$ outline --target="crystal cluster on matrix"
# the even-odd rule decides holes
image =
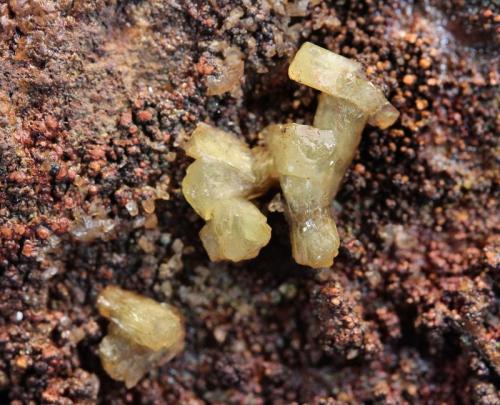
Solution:
[[[133,387],[151,367],[159,365],[170,360],[182,350],[184,346],[185,330],[181,315],[176,309],[164,303],[159,303],[154,300],[120,288],[115,286],[108,286],[100,294],[97,301],[97,306],[101,315],[110,320],[106,337],[102,340],[99,346],[99,355],[104,369],[113,379],[124,382],[127,388]]]
[[[199,215],[208,222],[199,233],[204,246],[212,261],[225,260],[239,261],[252,258],[258,255],[260,249],[270,241],[271,231],[264,215],[248,200],[265,192],[268,186],[272,163],[268,154],[259,147],[251,150],[245,143],[231,134],[211,127],[205,124],[199,124],[185,148],[187,155],[196,159],[189,167],[182,183],[184,196]]]
[[[270,240],[271,232],[264,215],[249,200],[262,194],[274,184],[280,184],[286,203],[285,213],[290,227],[292,254],[297,263],[315,268],[331,267],[338,250],[340,241],[330,207],[346,171],[354,156],[366,123],[385,129],[397,120],[399,113],[385,97],[381,90],[368,80],[359,63],[310,43],[305,43],[298,51],[289,68],[289,77],[295,81],[321,91],[313,126],[290,123],[268,126],[260,134],[265,144],[251,149],[236,136],[200,123],[186,146],[187,155],[196,159],[189,167],[183,183],[183,192],[188,202],[207,223],[199,234],[211,260],[230,260],[235,262],[255,257]]]

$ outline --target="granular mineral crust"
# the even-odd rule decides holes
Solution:
[[[0,404],[311,404],[499,404],[498,379],[499,192],[498,183],[498,55],[500,10],[493,0],[372,1],[255,1],[231,0],[65,1],[0,1]],[[270,123],[313,124],[319,93],[288,79],[287,70],[294,55],[306,40],[361,64],[366,75],[402,114],[387,131],[367,125],[332,206],[341,243],[333,270],[311,270],[296,264],[290,254],[288,225],[281,211],[286,202],[273,190],[259,197],[259,209],[266,214],[274,236],[255,259],[239,263],[210,261],[197,233],[206,223],[184,199],[180,184],[191,161],[181,147],[200,121],[230,133],[254,148],[263,143],[259,135]],[[184,351],[162,367],[153,366],[132,389],[109,377],[99,360],[99,344],[107,333],[108,322],[96,309],[97,296],[109,284],[179,307],[186,321],[186,343]],[[244,70],[233,91],[208,97],[208,78],[222,78],[227,65],[221,43],[240,49]]]

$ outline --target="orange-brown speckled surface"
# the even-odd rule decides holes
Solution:
[[[498,203],[498,55],[500,11],[495,1],[431,0],[308,1],[308,8],[294,7],[294,17],[287,17],[284,1],[216,0],[88,0],[2,0],[0,10],[0,403],[101,404],[145,403],[166,404],[405,404],[498,404],[499,367],[498,274],[500,245]],[[287,226],[281,213],[269,213],[273,239],[256,260],[240,264],[210,264],[197,235],[202,223],[182,197],[179,185],[189,162],[179,146],[200,120],[233,132],[255,145],[257,132],[269,123],[311,123],[317,94],[288,80],[287,65],[300,44],[307,40],[361,62],[402,115],[390,130],[365,129],[359,150],[333,206],[342,244],[333,270],[319,272],[296,265],[291,258]],[[130,391],[105,375],[97,356],[98,344],[106,332],[106,321],[98,315],[95,301],[100,291],[110,283],[179,307],[187,321],[186,349],[171,362],[151,372]],[[225,53],[213,41],[224,41],[245,55],[241,91],[207,97],[207,76],[219,73]]]

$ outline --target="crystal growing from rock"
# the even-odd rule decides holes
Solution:
[[[363,71],[361,64],[306,41],[300,48],[289,67],[289,77],[293,80],[318,90],[329,95],[348,101],[356,106],[367,115],[369,124],[385,129],[394,123],[400,114],[385,97],[381,90],[368,80]]]
[[[212,261],[224,260],[239,261],[256,257],[262,247],[270,241],[271,229],[268,225],[265,217],[254,204],[248,201],[264,192],[270,184],[268,180],[269,174],[270,157],[267,153],[258,149],[253,151],[242,141],[233,135],[201,123],[195,130],[185,148],[187,155],[196,159],[188,168],[182,184],[182,190],[186,199],[199,215],[207,221],[200,233],[201,240]]]
[[[335,164],[339,159],[335,136],[332,130],[320,130],[310,126],[295,124],[286,124],[270,126],[267,131],[269,148],[274,159],[275,166],[286,202],[286,212],[290,227],[292,254],[297,263],[317,268],[330,266],[338,252],[339,239],[335,223],[330,212],[330,206],[333,196],[333,186],[341,180],[336,178],[343,176],[335,170]]]
[[[99,346],[99,355],[104,369],[113,379],[125,382],[127,388],[135,386],[142,376],[152,368],[168,361],[181,351],[184,345],[185,332],[181,314],[174,308],[164,303],[159,303],[154,300],[120,288],[115,286],[108,286],[100,294],[97,301],[97,306],[101,315],[110,320],[106,337],[102,340]]]
[[[290,227],[292,254],[297,263],[316,268],[331,266],[339,248],[339,238],[330,207],[360,142],[363,129],[367,123],[384,129],[393,124],[399,115],[381,91],[367,79],[359,63],[307,42],[298,51],[289,68],[289,78],[321,91],[313,126],[295,124],[271,125],[259,134],[266,144],[252,149],[232,135],[202,124],[196,129],[186,149],[187,154],[197,160],[188,168],[183,184],[183,191],[187,200],[207,223],[200,233],[202,241],[211,259],[237,261],[254,257],[269,240],[270,230],[263,215],[249,200],[260,195],[278,181],[286,201],[285,211]]]

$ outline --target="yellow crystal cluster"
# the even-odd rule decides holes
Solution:
[[[293,256],[297,263],[317,268],[330,266],[338,252],[339,239],[335,223],[330,212],[330,205],[333,198],[331,186],[336,177],[335,164],[338,159],[337,154],[336,142],[333,132],[329,130],[322,130],[306,125],[290,124],[272,126],[268,130],[268,143],[286,203],[286,213],[290,228],[290,234]]]
[[[289,68],[289,77],[293,80],[321,91],[313,126],[294,124],[270,125],[260,134],[265,145],[251,149],[235,136],[203,124],[199,124],[186,147],[187,154],[197,160],[188,169],[182,186],[185,197],[199,215],[208,222],[199,234],[211,260],[238,261],[255,257],[261,248],[269,242],[271,232],[265,217],[249,200],[260,195],[276,182],[280,184],[286,203],[286,214],[290,227],[292,254],[297,263],[316,268],[329,267],[338,253],[339,237],[330,208],[331,202],[337,193],[342,179],[356,152],[363,129],[367,123],[385,129],[397,120],[399,113],[389,102],[381,91],[367,79],[360,64],[311,43],[305,43],[299,50]]]
[[[183,349],[185,334],[184,325],[180,313],[174,308],[164,303],[159,303],[154,300],[120,288],[115,286],[108,286],[100,294],[97,301],[97,306],[101,315],[110,320],[106,337],[102,340],[99,346],[99,355],[104,369],[115,380],[123,381],[128,388],[133,387],[150,368],[170,360]]]
[[[229,133],[216,129],[205,124],[199,124],[185,147],[186,154],[196,160],[188,168],[182,183],[182,188],[185,198],[200,216],[207,222],[200,232],[202,242],[211,260],[231,260],[235,262],[256,257],[262,247],[270,241],[271,229],[267,223],[266,218],[250,200],[266,191],[269,181],[269,174],[272,164],[268,154],[260,148],[251,149],[241,140]]]

